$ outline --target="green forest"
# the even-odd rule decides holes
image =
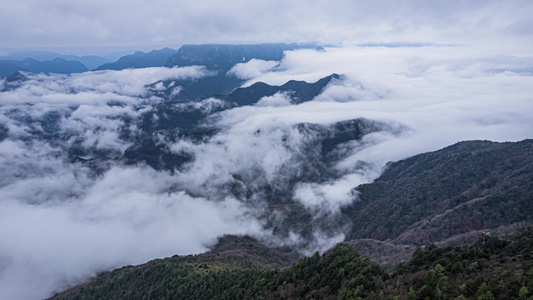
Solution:
[[[433,244],[428,244],[417,249],[409,261],[401,263],[388,272],[377,264],[362,257],[356,250],[345,244],[339,244],[329,251],[321,255],[317,252],[312,256],[303,258],[289,266],[272,268],[248,267],[255,251],[264,246],[256,245],[245,239],[235,239],[235,249],[245,249],[239,256],[212,252],[205,254],[174,257],[152,261],[144,265],[125,267],[101,275],[89,283],[56,295],[51,299],[343,299],[533,299],[533,226],[509,236],[497,237],[482,235],[475,244],[455,247],[438,247]],[[231,250],[234,255],[239,250]]]

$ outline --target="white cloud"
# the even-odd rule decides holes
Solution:
[[[110,101],[116,101],[131,104],[141,104],[139,97],[145,96],[147,84],[169,79],[196,79],[207,76],[211,76],[213,72],[207,71],[203,66],[190,66],[192,67],[172,68],[157,67],[151,68],[96,71],[66,75],[53,74],[49,75],[41,74],[29,75],[29,80],[25,81],[17,90],[2,92],[3,104],[36,103],[44,102],[50,104],[58,104],[66,106],[72,106],[84,104],[106,104]]]
[[[199,252],[218,235],[226,233],[249,233],[287,245],[301,245],[302,240],[297,231],[290,229],[287,237],[272,237],[256,218],[265,206],[260,194],[245,204],[229,196],[228,189],[240,179],[252,189],[267,184],[283,184],[301,169],[301,153],[307,149],[309,137],[294,127],[298,123],[332,124],[336,122],[360,118],[386,123],[390,129],[365,135],[362,140],[342,144],[337,151],[343,154],[331,167],[341,175],[325,181],[298,183],[294,190],[293,200],[303,204],[317,219],[334,217],[339,208],[351,202],[350,190],[357,185],[374,180],[386,163],[469,139],[488,139],[498,141],[514,141],[533,137],[532,75],[527,70],[533,60],[523,49],[447,46],[426,46],[422,47],[351,47],[290,51],[275,68],[246,65],[249,83],[261,81],[278,86],[292,79],[313,82],[332,73],[344,74],[343,80],[326,88],[315,100],[297,105],[288,105],[283,94],[263,98],[258,105],[231,109],[218,114],[206,124],[221,129],[211,140],[197,142],[184,139],[170,145],[172,151],[193,153],[196,159],[189,167],[172,175],[141,166],[125,167],[111,160],[109,170],[97,177],[86,166],[68,161],[66,150],[73,144],[111,150],[121,154],[131,142],[120,138],[119,131],[126,123],[123,117],[137,118],[151,107],[142,108],[145,85],[167,78],[195,78],[208,75],[201,69],[153,69],[95,72],[73,75],[32,76],[19,90],[1,93],[0,122],[8,128],[8,137],[0,142],[0,288],[1,295],[22,299],[45,297],[54,291],[85,279],[99,271],[126,264],[140,263],[156,257]],[[313,223],[314,239],[303,252],[309,253],[324,249],[343,238],[342,232],[326,232]],[[176,104],[175,109],[211,111],[224,105],[221,100],[212,98],[197,102]],[[43,138],[44,126],[39,120],[56,112],[58,130],[64,139]],[[107,101],[120,100],[125,105],[107,106]],[[133,133],[139,130],[134,122],[128,126]]]
[[[228,71],[227,75],[231,76],[235,76],[238,78],[245,80],[257,77],[268,71],[272,70],[278,65],[278,61],[268,61],[256,59],[251,59],[249,62],[237,64]]]
[[[211,243],[217,236],[228,233],[241,234],[253,234],[261,229],[259,224],[252,219],[245,218],[243,205],[230,197],[216,203],[202,198],[193,198],[181,192],[171,193],[162,191],[161,181],[169,183],[172,179],[167,175],[144,169],[113,169],[87,190],[87,194],[66,203],[55,204],[51,202],[40,205],[26,205],[11,197],[3,199],[0,205],[0,240],[9,242],[0,244],[0,288],[3,296],[12,299],[33,299],[48,296],[54,291],[82,281],[102,270],[129,264],[138,264],[154,258],[182,254],[198,253],[206,250],[206,244]],[[57,187],[58,190],[68,190],[67,186]],[[36,187],[47,183],[34,183]],[[48,183],[63,179],[55,178]]]
[[[291,104],[290,94],[289,96],[287,93],[281,93],[279,92],[275,94],[274,95],[261,98],[255,105],[257,106],[264,107],[272,106],[276,107],[287,106]]]

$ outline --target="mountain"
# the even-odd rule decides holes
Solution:
[[[121,57],[116,62],[104,64],[100,66],[95,70],[121,70],[131,68],[161,67],[165,65],[170,56],[177,52],[176,50],[168,48],[164,48],[160,50],[154,50],[147,53],[138,51],[133,54]]]
[[[88,71],[87,67],[84,66],[81,62],[72,60],[68,61],[62,58],[56,58],[52,60],[46,61],[38,61],[31,58],[27,58],[21,61],[4,61],[4,64],[7,63],[10,65],[6,65],[6,69],[0,69],[0,75],[5,76],[14,73],[13,68],[8,66],[15,66],[19,68],[14,71],[28,71],[32,73],[40,73],[51,74],[49,73],[63,74],[80,73]]]
[[[297,104],[309,101],[316,97],[326,86],[334,80],[338,80],[342,77],[337,74],[332,74],[332,75],[325,77],[314,83],[309,83],[302,81],[291,80],[281,86],[272,86],[262,82],[255,83],[248,87],[242,88],[238,88],[222,99],[234,103],[239,106],[246,105],[251,105],[257,103],[262,98],[272,96],[278,93],[284,93],[291,98],[292,104]]]
[[[25,59],[30,58],[39,61],[50,61],[59,58],[69,61],[77,61],[82,63],[87,69],[92,70],[99,66],[109,62],[109,60],[105,58],[99,56],[91,55],[82,56],[70,55],[63,55],[55,52],[47,51],[20,51],[16,52],[13,52],[8,55],[4,56],[0,56],[0,61],[21,61]],[[3,67],[0,67],[1,73],[6,73]],[[11,74],[14,72],[6,74],[7,75]],[[20,70],[23,71],[29,71],[27,70]]]
[[[231,215],[228,229],[248,224],[255,237],[222,236],[209,253],[153,261],[141,266],[129,266],[104,274],[81,287],[62,294],[68,298],[214,298],[321,299],[380,298],[418,298],[491,297],[508,298],[529,297],[530,261],[522,247],[529,247],[527,230],[513,237],[495,238],[485,235],[486,230],[499,236],[533,224],[531,183],[533,179],[532,139],[513,143],[468,140],[439,150],[388,163],[384,169],[379,151],[384,140],[406,142],[415,129],[382,118],[375,120],[359,116],[378,116],[353,110],[360,103],[323,102],[321,95],[348,83],[349,77],[333,74],[313,82],[291,80],[276,86],[261,82],[242,87],[243,81],[227,72],[235,63],[253,59],[282,59],[285,46],[265,45],[214,45],[184,46],[166,62],[188,65],[200,64],[208,70],[206,77],[195,79],[166,79],[165,69],[137,71],[161,73],[140,82],[115,78],[121,72],[93,72],[77,76],[42,76],[19,71],[0,79],[5,105],[1,105],[0,139],[3,149],[2,194],[15,199],[22,210],[42,212],[53,221],[56,210],[49,214],[49,204],[83,219],[71,221],[82,227],[105,224],[106,236],[112,241],[134,227],[131,244],[120,243],[113,257],[129,251],[132,245],[141,246],[146,235],[154,236],[154,243],[174,243],[175,232],[190,232],[191,224],[199,224],[198,240],[180,239],[176,253],[203,248],[205,241],[234,229],[212,230],[215,218]],[[64,265],[57,275],[47,268],[60,257],[48,251],[34,278],[52,273],[54,290],[72,281],[136,259],[122,260],[83,252],[73,263],[83,260],[86,268],[70,276],[71,264]],[[27,270],[26,257],[13,250],[5,260],[20,270]],[[115,244],[100,243],[100,232],[86,238],[83,229],[73,231],[102,249]],[[299,257],[319,249],[323,252],[339,241],[345,241],[321,255]],[[144,258],[160,256],[150,244]],[[190,213],[191,220],[175,216],[188,213],[188,205],[199,210]],[[163,253],[170,254],[175,244],[168,245]],[[68,243],[72,238],[52,236]],[[49,178],[64,178],[55,185]]]
[[[147,132],[156,130],[176,128],[192,128],[208,115],[224,110],[238,107],[256,104],[262,98],[271,96],[277,93],[287,93],[291,99],[293,104],[297,104],[311,100],[322,92],[326,86],[333,83],[341,78],[341,75],[333,74],[319,80],[314,83],[309,83],[302,81],[290,81],[281,86],[273,86],[260,82],[256,83],[249,87],[242,88],[238,88],[227,94],[216,94],[217,88],[213,90],[208,88],[210,81],[204,81],[201,83],[197,80],[181,81],[181,86],[184,91],[180,91],[181,97],[176,97],[154,106],[155,114],[158,120],[143,120],[142,128]],[[187,109],[182,109],[182,106],[199,100],[206,100],[213,97],[220,100],[219,106],[213,110],[205,111],[205,108],[191,106]],[[169,98],[166,94],[170,89],[167,89],[162,92],[152,90],[149,96],[156,96],[164,98]],[[148,87],[154,87],[158,83],[154,83]],[[145,115],[148,119],[154,115]],[[181,106],[176,106],[176,102],[181,103]],[[206,88],[202,89],[205,84]]]
[[[232,76],[226,76],[224,72],[219,74],[212,74],[198,79],[178,80],[173,79],[160,81],[154,83],[148,86],[151,88],[148,96],[153,96],[160,97],[171,102],[180,102],[197,101],[218,95],[225,95],[230,93],[235,89],[242,85],[244,81]],[[156,85],[162,85],[164,89],[158,89]]]
[[[393,130],[379,123],[356,119],[326,126],[315,124],[299,124],[294,127],[298,133],[309,137],[302,151],[280,169],[284,176],[267,183],[258,172],[252,178],[245,174],[233,174],[235,181],[227,190],[220,190],[221,194],[230,195],[246,203],[256,198],[266,199],[269,206],[264,215],[266,227],[283,236],[290,229],[307,238],[312,234],[309,224],[325,232],[345,231],[346,241],[364,255],[389,268],[410,256],[417,247],[430,242],[446,245],[455,245],[475,241],[485,230],[500,234],[513,232],[518,228],[533,224],[533,199],[530,185],[533,177],[533,139],[515,143],[498,143],[486,141],[468,141],[459,143],[434,152],[421,154],[401,161],[389,164],[381,176],[373,182],[356,187],[352,192],[358,196],[354,203],[343,208],[341,215],[332,220],[311,215],[305,208],[292,200],[294,189],[299,182],[323,182],[342,177],[342,173],[336,172],[333,166],[344,158],[338,150],[340,145],[359,140],[367,133]],[[155,168],[174,168],[181,169],[194,159],[194,153],[173,153],[154,136],[150,140],[151,146],[133,146],[126,151],[125,157],[135,163],[142,159]],[[282,209],[289,213],[283,218],[269,218],[271,212]],[[197,131],[196,136],[206,136]],[[211,129],[212,134],[216,134],[216,129]],[[359,168],[366,168],[363,163]]]
[[[382,175],[372,183],[361,185],[353,190],[359,196],[353,205],[345,208],[344,213],[354,222],[347,239],[368,238],[400,244],[422,245],[431,242],[441,242],[447,244],[455,244],[470,241],[482,231],[511,231],[528,224],[533,224],[533,193],[531,186],[533,171],[533,140],[526,140],[516,143],[498,143],[486,141],[468,141],[459,143],[434,152],[421,154],[389,165]]]
[[[322,255],[316,253],[311,257],[305,257],[289,266],[290,259],[274,249],[269,249],[251,238],[227,236],[222,245],[204,254],[182,257],[176,256],[160,260],[155,260],[139,266],[128,266],[101,275],[89,282],[56,295],[50,299],[266,299],[527,299],[533,295],[533,228],[528,228],[511,236],[500,238],[483,235],[473,245],[439,248],[432,244],[417,249],[409,261],[400,265],[388,273],[375,263],[363,258],[352,248],[344,244],[339,244]]]
[[[333,74],[323,78],[314,83],[308,83],[304,81],[298,81],[292,80],[280,86],[275,86],[269,85],[263,82],[257,82],[248,87],[237,87],[244,82],[232,76],[212,76],[197,80],[172,80],[159,82],[149,85],[152,89],[149,95],[161,97],[169,99],[169,102],[177,101],[181,102],[190,101],[195,101],[211,97],[219,98],[227,102],[231,107],[257,104],[260,99],[282,93],[290,99],[290,104],[297,104],[309,101],[319,95],[327,85],[341,79],[343,77],[337,74]],[[167,88],[160,90],[156,90],[155,86],[161,83]],[[175,88],[180,88],[178,95],[172,92]]]
[[[109,62],[109,59],[103,57],[92,55],[81,56],[69,55],[59,56],[67,60],[73,60],[78,61],[85,65],[89,70],[93,70],[100,66]]]
[[[236,63],[244,63],[254,59],[278,61],[283,58],[283,52],[303,48],[317,48],[317,46],[312,44],[274,44],[242,45],[211,44],[205,45],[184,45],[174,54],[170,57],[166,64],[169,67],[179,66],[180,67],[196,65],[203,65],[212,70],[216,70],[222,73],[229,71]]]
[[[4,79],[0,84],[0,92],[12,91],[20,87],[23,83],[29,79],[27,75],[22,72],[18,71],[4,77]]]
[[[195,101],[214,96],[227,95],[242,85],[245,81],[227,73],[235,64],[248,62],[252,59],[272,60],[277,61],[282,60],[284,51],[293,50],[303,48],[317,48],[317,45],[303,44],[275,44],[241,45],[209,44],[207,45],[184,45],[167,60],[164,66],[171,67],[182,67],[199,65],[204,67],[212,73],[208,76],[198,79],[192,80],[166,80],[154,83],[150,86],[162,85],[164,89],[154,89],[150,95],[162,97],[171,101]],[[270,93],[263,93],[262,95],[270,95]]]
[[[62,55],[56,52],[48,51],[33,51],[29,50],[27,51],[18,51],[12,52],[7,55],[1,56],[0,57],[1,60],[23,60],[27,58],[30,58],[41,61],[48,60],[52,60],[59,57],[63,59]]]
[[[9,61],[0,61],[0,77],[10,75],[20,71],[26,72],[30,72],[29,70],[20,66],[15,62]]]
[[[147,135],[138,140],[125,151],[124,158],[129,165],[144,162],[157,170],[172,170],[181,169],[183,165],[194,159],[194,155],[184,153],[174,154],[167,145],[158,142],[159,136],[164,135],[169,140],[187,139],[192,138],[196,140],[206,139],[218,132],[217,128],[202,126],[198,128],[198,124],[205,123],[209,116],[222,111],[236,107],[255,104],[260,99],[281,92],[289,92],[294,103],[299,103],[312,100],[332,81],[340,78],[338,74],[333,74],[313,83],[309,83],[301,81],[290,81],[281,86],[272,86],[262,83],[258,83],[246,88],[239,88],[227,95],[217,95],[222,100],[217,105],[208,110],[201,106],[191,105],[186,109],[172,101],[165,102],[154,106],[152,111],[142,115],[140,127]],[[174,129],[179,129],[179,135],[172,134]],[[196,93],[190,93],[197,97]]]
[[[288,268],[279,270],[279,267],[266,267],[260,263],[246,263],[251,259],[257,262],[266,261],[281,261],[286,268],[292,261],[274,250],[253,242],[247,242],[248,238],[238,238],[221,252],[213,250],[205,254],[183,257],[176,256],[162,260],[150,262],[142,266],[122,268],[102,275],[90,283],[54,296],[50,299],[114,299],[123,298],[140,299],[144,298],[157,299],[236,299],[250,298],[285,299],[292,297],[300,298],[306,294],[336,294],[341,288],[341,278],[355,278],[357,273],[365,277],[360,282],[368,285],[368,289],[374,288],[373,282],[382,272],[378,265],[362,258],[352,249],[341,244],[322,256],[317,254],[312,257],[303,259]]]

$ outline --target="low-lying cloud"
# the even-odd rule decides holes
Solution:
[[[246,80],[258,77],[264,73],[270,71],[275,68],[279,63],[275,61],[268,61],[256,59],[251,59],[249,62],[236,64],[234,67],[229,70],[227,74],[231,76],[235,76],[241,79]]]
[[[155,68],[134,70],[91,72],[73,75],[32,75],[18,88],[0,93],[0,269],[0,294],[11,299],[42,298],[105,270],[127,264],[136,264],[158,257],[202,252],[219,235],[229,233],[256,235],[268,243],[301,247],[302,254],[324,249],[344,238],[343,229],[330,225],[341,207],[353,202],[352,188],[377,178],[387,162],[402,159],[421,152],[435,150],[461,140],[480,139],[515,141],[533,137],[532,75],[523,66],[532,64],[533,58],[460,47],[390,47],[327,48],[323,51],[301,50],[288,52],[279,64],[252,61],[234,68],[234,74],[253,82],[262,81],[272,85],[281,85],[290,80],[316,81],[333,73],[343,74],[342,79],[331,84],[313,101],[295,105],[288,103],[290,95],[280,94],[264,98],[254,106],[237,107],[219,112],[200,125],[218,130],[204,139],[184,138],[172,141],[163,130],[154,135],[174,153],[191,153],[194,159],[175,172],[155,170],[144,164],[127,165],[120,159],[126,149],[145,134],[139,120],[153,113],[153,103],[162,103],[166,99],[150,97],[150,89],[163,89],[168,87],[149,84],[172,78],[192,79],[211,75],[200,67],[175,69]],[[311,236],[303,238],[300,228],[288,228],[285,234],[273,234],[268,220],[288,221],[282,211],[265,218],[270,204],[264,186],[269,186],[275,195],[300,206],[313,219]],[[362,126],[363,138],[338,144],[326,154],[319,153],[319,142],[334,130],[335,125]],[[174,104],[176,109],[212,111],[225,105],[221,99],[211,98],[199,102]],[[322,168],[327,171],[321,178],[311,174]],[[366,120],[347,124],[348,120]]]
[[[24,81],[17,90],[2,92],[3,104],[40,103],[67,105],[86,105],[106,104],[110,101],[122,102],[133,105],[138,104],[138,97],[145,95],[147,91],[145,85],[159,81],[171,79],[191,80],[213,75],[210,71],[201,66],[192,66],[179,68],[165,68],[159,67],[135,69],[95,71],[66,75],[55,74],[49,75],[42,74],[28,75],[28,80]]]

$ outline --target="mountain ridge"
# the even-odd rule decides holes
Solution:
[[[30,58],[26,58],[20,61],[10,60],[4,61],[0,61],[0,76],[6,76],[14,73],[18,71],[27,71],[33,73],[43,73],[48,74],[52,73],[61,74],[82,73],[88,71],[89,69],[79,61],[73,60],[66,60],[63,58],[58,57],[51,60],[40,61]]]
[[[138,51],[133,54],[120,57],[117,61],[111,63],[107,63],[99,66],[94,70],[120,70],[132,68],[162,67],[165,65],[170,56],[171,56],[178,51],[170,48],[164,48],[159,50],[154,50],[147,52]]]
[[[499,280],[498,274],[503,268],[507,273],[518,267],[525,270],[522,274],[523,287],[533,287],[533,256],[526,251],[533,248],[533,228],[518,230],[531,225],[532,202],[530,185],[533,174],[533,140],[527,139],[517,142],[463,141],[433,152],[423,153],[389,164],[381,176],[371,183],[361,185],[355,188],[360,198],[357,202],[344,208],[343,215],[352,221],[352,227],[346,237],[344,244],[338,244],[321,256],[317,253],[311,257],[301,258],[298,263],[295,256],[290,257],[290,249],[272,252],[265,246],[258,246],[255,238],[225,236],[214,250],[186,260],[190,265],[185,278],[192,284],[202,286],[199,282],[203,276],[214,276],[213,282],[218,282],[217,271],[237,281],[240,275],[272,283],[264,286],[255,281],[243,286],[239,298],[247,295],[253,297],[260,295],[268,299],[286,299],[308,295],[320,296],[324,299],[349,299],[349,295],[364,295],[371,298],[392,299],[394,295],[406,300],[409,293],[422,299],[426,296],[434,297],[439,291],[453,297],[463,296],[474,299],[482,294],[503,295],[509,299],[518,299],[519,287],[510,292],[496,283],[492,289],[480,288],[484,285]],[[448,199],[452,195],[464,196],[453,205],[465,205],[468,201],[480,204],[466,211],[471,221],[478,218],[476,211],[483,210],[486,215],[506,215],[497,204],[508,207],[509,203],[522,210],[522,214],[512,211],[518,220],[491,217],[488,226],[473,227],[467,222],[459,232],[467,235],[464,239],[447,242],[447,238],[457,235],[456,231],[446,234],[450,227],[445,224],[435,229],[445,233],[431,238],[434,227],[422,228],[417,220],[404,213],[401,219],[387,218],[397,223],[396,227],[411,236],[412,227],[404,225],[405,220],[414,220],[412,224],[417,228],[415,239],[405,237],[388,229],[379,212],[368,216],[376,221],[371,222],[360,211],[370,214],[376,210],[388,214],[389,193],[397,190],[395,201],[400,204],[418,195],[412,184],[413,177],[428,184],[445,174],[452,174],[450,170],[458,176],[457,180],[464,181],[458,188],[446,190],[447,182],[439,181],[442,186],[430,185],[438,191],[447,191],[438,199]],[[257,257],[255,263],[247,251],[261,253],[281,263],[273,270],[265,267],[265,258]],[[217,259],[222,251],[241,262],[240,267],[221,265]],[[347,274],[346,265],[350,262],[361,264],[348,279],[336,278],[331,274]],[[448,276],[447,283],[438,285],[427,278],[434,272]],[[513,233],[510,238],[498,238],[492,235],[501,235],[501,225],[508,225],[507,233]],[[427,218],[441,218],[440,210],[425,210]],[[219,294],[199,294],[198,299],[225,297],[222,289]],[[133,292],[143,294],[161,287],[148,285],[148,290],[140,289]],[[170,294],[175,298],[187,298],[189,294],[179,292]],[[343,265],[334,264],[345,255],[349,256]],[[102,279],[98,285],[108,286],[107,279]],[[403,194],[404,190],[414,188],[412,194]],[[356,281],[357,276],[363,276],[367,281]],[[478,194],[492,202],[478,200]],[[406,283],[400,289],[395,280]],[[378,260],[381,266],[366,259]],[[420,190],[425,191],[425,184],[420,184]],[[522,294],[528,294],[530,290],[522,289]],[[412,211],[419,206],[414,201]],[[462,285],[474,287],[465,290]],[[431,198],[426,198],[426,203],[431,203]],[[473,191],[472,182],[478,190]],[[340,256],[331,260],[331,255]],[[161,276],[170,276],[164,271]],[[480,218],[482,224],[487,218]],[[434,243],[441,243],[439,249]],[[501,159],[494,164],[495,158]],[[350,250],[342,245],[349,245]],[[387,239],[385,233],[391,234]]]
[[[530,291],[533,286],[533,255],[530,250],[533,246],[533,228],[529,227],[505,237],[480,236],[476,242],[458,247],[438,247],[433,244],[418,248],[409,260],[400,264],[388,273],[375,263],[361,257],[359,253],[347,244],[340,243],[321,255],[317,252],[282,268],[266,268],[259,266],[228,265],[225,260],[215,256],[209,257],[209,253],[183,257],[176,256],[152,261],[142,265],[125,267],[101,274],[89,282],[54,295],[50,299],[241,299],[417,299],[526,299],[533,295]],[[257,247],[265,247],[254,243],[249,237],[225,236],[236,241],[232,251],[244,253]]]
[[[168,59],[166,66],[171,67],[177,66],[179,67],[197,65],[203,65],[212,70],[217,70],[225,75],[235,64],[248,62],[252,59],[280,61],[283,57],[283,52],[297,49],[310,48],[317,48],[318,46],[314,44],[288,44],[280,43],[278,44],[256,44],[242,45],[220,44],[186,45],[181,46],[179,50]]]
[[[379,240],[392,240],[402,244],[415,244],[420,245],[472,231],[494,229],[499,226],[523,222],[530,224],[533,220],[530,213],[533,209],[533,196],[527,187],[531,182],[533,171],[533,140],[524,140],[516,143],[497,143],[485,141],[473,141],[461,142],[437,151],[414,156],[389,165],[382,175],[372,183],[359,186],[355,190],[359,195],[359,200],[345,209],[356,222],[351,233],[351,238],[375,238]],[[499,212],[491,211],[483,212],[486,205],[490,207],[499,204],[506,208]],[[391,207],[386,203],[394,203]]]

